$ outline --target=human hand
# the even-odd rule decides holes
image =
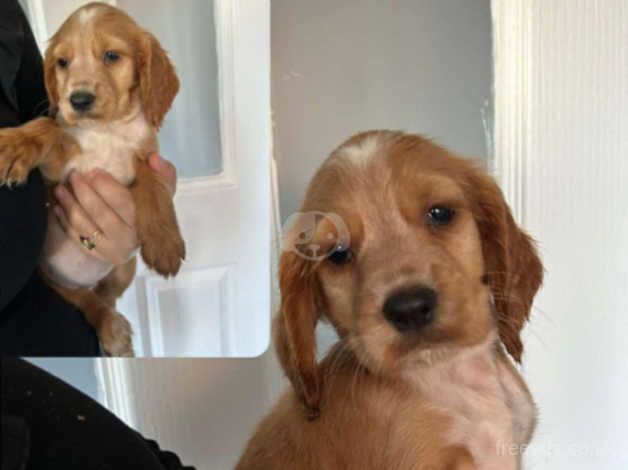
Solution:
[[[130,191],[104,171],[96,170],[84,175],[74,172],[70,175],[68,187],[60,185],[55,188],[54,193],[59,204],[53,208],[56,217],[68,237],[80,244],[90,255],[115,266],[123,264],[131,258],[138,246],[138,241],[136,229],[135,206]]]
[[[86,252],[100,260],[116,266],[124,263],[132,257],[138,246],[135,207],[130,190],[119,183],[110,175],[103,170],[95,170],[85,175],[74,172],[70,176],[69,189],[63,185],[56,186],[55,192],[59,205],[54,207],[54,212],[60,224],[67,235],[81,245]],[[160,175],[173,196],[176,188],[176,170],[171,163],[154,154],[149,157],[148,165]]]

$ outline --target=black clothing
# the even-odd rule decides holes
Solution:
[[[33,275],[15,298],[7,306],[4,312],[12,312],[9,314],[1,313],[0,334],[0,352],[6,356],[43,356],[56,357],[79,356],[99,356],[98,340],[92,327],[81,312],[70,306],[60,297],[55,294],[37,275]]]
[[[64,301],[50,288],[41,282],[36,273],[37,262],[41,252],[46,230],[46,210],[44,204],[44,187],[40,173],[33,170],[26,184],[15,188],[0,187],[0,354],[30,356],[44,355],[87,356],[100,356],[98,340],[94,331],[84,318],[82,313]],[[0,0],[0,128],[17,126],[45,113],[48,105],[44,84],[42,59],[30,28],[24,14],[16,0]]]
[[[147,441],[99,404],[79,391],[35,366],[20,359],[4,358],[1,363],[1,388],[2,470],[83,470],[100,469],[122,470],[129,469],[155,470],[194,469],[183,465],[173,452],[162,451],[154,441]]]

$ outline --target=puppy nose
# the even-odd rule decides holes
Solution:
[[[425,286],[415,286],[410,288],[399,291],[390,296],[386,301],[383,308],[385,318],[400,332],[417,331],[432,321],[437,303],[437,296],[435,291]]]
[[[73,92],[70,96],[70,102],[72,106],[76,111],[83,112],[89,110],[93,103],[95,99],[95,95],[89,92],[85,91],[79,91]]]

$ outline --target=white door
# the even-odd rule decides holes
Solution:
[[[166,280],[140,266],[135,281],[117,307],[129,318],[135,331],[134,343],[136,355],[149,357],[170,356],[257,356],[266,349],[269,341],[270,279],[270,97],[269,7],[267,1],[209,0],[112,0],[107,2],[125,10],[141,25],[156,35],[176,66],[182,87],[160,133],[161,153],[177,166],[180,178],[175,203],[181,227],[187,246],[187,259],[176,279]],[[74,9],[88,1],[82,0],[25,0],[38,41],[45,48],[45,41]]]
[[[519,219],[538,240],[546,271],[544,286],[536,301],[525,340],[524,373],[539,407],[539,424],[530,448],[525,452],[527,467],[534,470],[623,470],[628,468],[628,341],[628,164],[628,3],[624,0],[529,0],[525,1],[493,0],[495,55],[495,135],[496,161],[504,189]]]

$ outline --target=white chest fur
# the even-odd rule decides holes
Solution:
[[[512,376],[514,372],[500,363],[493,348],[495,338],[492,334],[488,341],[480,345],[465,349],[451,358],[424,368],[418,373],[408,375],[409,380],[416,385],[427,399],[454,419],[449,441],[453,445],[461,445],[469,450],[479,470],[517,470],[520,466],[520,455],[521,445],[526,444],[531,434],[535,418],[535,409],[531,399],[524,387]]]
[[[152,129],[141,112],[137,112],[132,117],[118,121],[104,124],[95,122],[78,126],[66,127],[65,130],[77,141],[81,148],[81,153],[70,160],[64,170],[63,179],[67,178],[70,172],[75,170],[84,173],[94,169],[101,169],[107,171],[119,182],[124,185],[129,185],[135,178],[134,156],[151,135]]]

